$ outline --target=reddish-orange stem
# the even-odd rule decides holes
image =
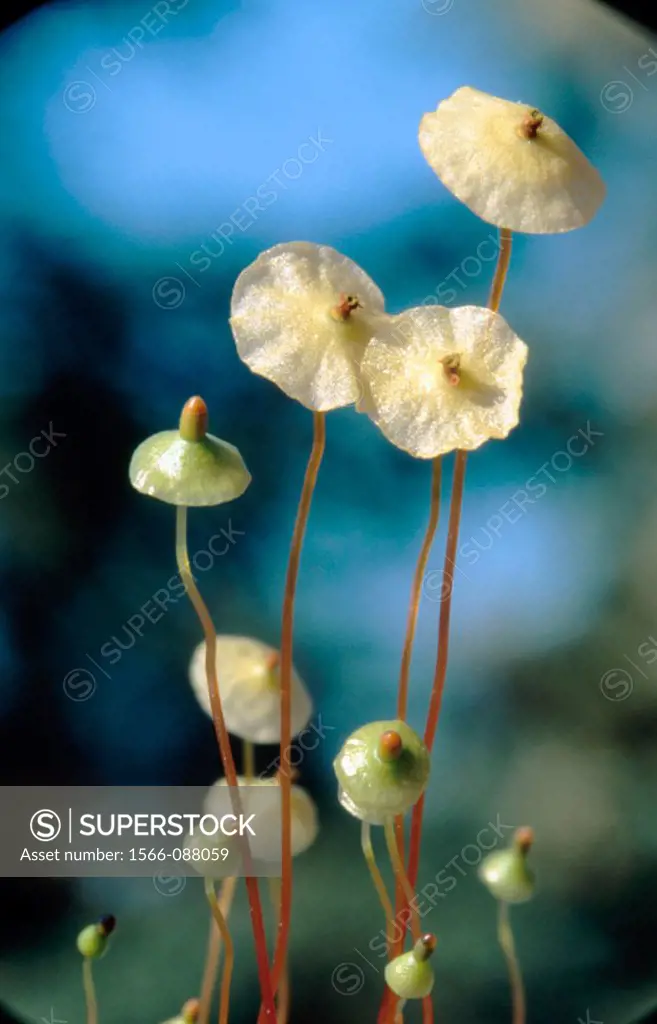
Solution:
[[[439,617],[437,657],[432,690],[424,738],[427,747],[431,751],[434,741],[441,707],[447,668],[451,606],[465,476],[467,453],[459,450],[455,458],[454,473],[442,583],[442,596]],[[424,803],[424,794],[416,803],[412,813],[409,849],[408,875],[411,886],[415,889],[418,872]],[[433,1017],[433,1005],[428,997],[423,1003],[423,1014],[424,1024],[429,1024]],[[392,1020],[397,999],[393,995],[391,999],[390,1020]],[[402,920],[400,931],[405,933],[405,924]],[[403,944],[403,933],[400,940]]]
[[[302,547],[314,492],[325,447],[326,426],[324,413],[315,412],[313,416],[313,443],[306,470],[291,542],[284,593],[280,658],[281,715],[280,763],[280,779],[282,814],[282,866],[281,903],[275,952],[272,969],[272,984],[274,993],[278,990],[287,960],[291,914],[292,884],[291,809],[292,775],[290,771],[291,723],[291,682],[292,672],[294,612],[296,591]],[[261,1010],[258,1024],[264,1024]]]
[[[206,646],[206,672],[212,717],[221,757],[235,813],[240,813],[241,807],[236,770],[224,717],[218,683],[216,661],[217,637],[213,622],[192,575],[187,548],[187,509],[180,505],[177,509],[176,530],[176,556],[181,579],[203,629]],[[263,1024],[275,1024],[276,1016],[273,987],[271,982],[263,916],[257,879],[248,874],[251,860],[247,842],[245,854],[246,881],[254,939],[259,980],[264,1008]]]
[[[407,712],[410,671],[414,641],[416,632],[423,582],[439,519],[442,467],[442,459],[439,457],[433,460],[429,519],[424,538],[418,558],[411,590],[406,632],[400,671],[397,710],[397,718],[405,720]]]
[[[437,728],[446,674],[453,580],[461,512],[466,463],[466,452],[458,451],[456,456],[443,579],[443,596],[439,616],[439,634],[436,667],[425,736],[426,745],[431,749]],[[510,263],[512,244],[512,232],[503,227],[500,231],[500,245],[497,263],[487,306],[494,312],[498,312]],[[416,886],[418,873],[424,803],[424,793],[413,808],[412,816],[408,870],[407,874],[412,888]],[[382,1024],[395,1019],[395,1009],[399,999],[387,988],[379,1010],[378,1023]],[[433,1009],[431,997],[423,999],[423,1024],[433,1024]],[[403,945],[406,922],[401,921],[402,932],[401,941]]]
[[[442,467],[442,458],[433,459],[429,519],[416,565],[411,591],[405,639],[401,663],[396,716],[405,721],[407,713],[410,672],[414,642],[416,633],[422,589],[428,562],[439,520]],[[405,906],[405,897],[401,880],[397,879],[395,890],[395,916],[398,921]],[[404,860],[404,835],[403,816],[398,816],[395,821],[395,831],[400,856]],[[397,939],[391,952],[391,958],[400,954],[402,950],[402,940]]]

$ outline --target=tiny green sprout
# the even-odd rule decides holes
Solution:
[[[82,929],[77,938],[77,947],[81,955],[88,959],[98,959],[104,955],[108,947],[108,941],[116,926],[116,919],[111,915],[105,915],[97,922]]]
[[[426,934],[419,939],[411,951],[398,956],[388,963],[385,969],[385,979],[388,986],[395,995],[404,1000],[415,999],[422,999],[431,994],[434,984],[434,972],[429,960],[436,946],[436,937],[431,934]]]
[[[163,431],[148,438],[137,447],[130,462],[129,475],[132,486],[141,493],[176,506],[213,506],[233,500],[243,494],[251,482],[251,477],[238,450],[233,446],[208,433],[208,409],[202,398],[196,396],[189,399],[182,411],[178,430]]]
[[[489,854],[482,862],[479,869],[479,878],[497,900],[507,903],[522,903],[532,898],[535,890],[535,879],[527,863],[527,856],[533,844],[534,837],[532,828],[524,827],[517,830],[509,847]]]
[[[350,814],[370,824],[383,825],[389,818],[404,814],[417,802],[428,782],[430,763],[428,750],[418,734],[402,720],[373,722],[360,728],[350,735],[333,763],[339,786],[339,801]]]

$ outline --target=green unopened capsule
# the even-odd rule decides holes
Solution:
[[[77,938],[77,947],[82,956],[89,959],[98,959],[107,951],[109,938],[115,929],[116,921],[112,915],[106,915],[97,922],[82,929]]]
[[[217,505],[231,501],[243,494],[251,482],[251,477],[238,450],[233,446],[207,433],[208,417],[207,406],[201,397],[192,397],[184,406],[181,416],[179,429],[160,432],[148,438],[137,447],[130,462],[129,476],[132,486],[141,493],[172,505],[196,507]]]
[[[427,748],[416,732],[401,720],[372,722],[356,730],[345,742],[334,762],[334,768],[339,785],[339,801],[350,814],[370,824],[383,825],[389,818],[405,814],[418,800],[427,785],[430,767],[430,760]]]
[[[416,999],[422,999],[431,994],[434,984],[434,972],[429,959],[435,948],[436,942],[435,936],[428,934],[417,941],[412,950],[393,959],[385,968],[385,979],[388,986],[396,996],[403,1000]]]
[[[509,847],[489,854],[481,863],[479,869],[479,878],[497,900],[508,903],[520,903],[528,901],[533,896],[535,889],[535,878],[527,863],[527,856],[533,843],[533,831],[526,827],[517,830]]]

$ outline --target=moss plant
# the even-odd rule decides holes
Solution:
[[[216,650],[217,637],[214,625],[192,575],[187,546],[187,507],[197,505],[205,506],[221,504],[239,497],[249,485],[251,478],[237,450],[232,446],[208,434],[208,409],[202,397],[189,398],[182,411],[178,430],[155,435],[141,444],[133,455],[129,471],[131,483],[139,491],[176,507],[176,557],[182,582],[204,630],[206,649],[206,674],[210,706],[222,763],[228,780],[235,814],[241,811],[236,772],[217,679]],[[261,988],[267,1017],[273,1022],[275,1015],[274,998],[270,982],[262,909],[257,880],[248,873],[248,843],[245,839],[247,866],[246,880]]]
[[[292,736],[292,672],[294,612],[301,551],[325,445],[325,411],[354,403],[361,396],[360,362],[377,320],[384,315],[384,298],[375,284],[358,265],[332,248],[304,242],[278,244],[260,255],[239,277],[232,293],[230,322],[239,355],[252,371],[267,378],[313,412],[313,441],[302,488],[291,543],[283,597],[281,640],[280,765],[287,766]],[[281,780],[282,814],[282,858],[281,909],[272,974],[274,991],[278,988],[287,961],[292,899],[291,790],[290,774],[284,770]]]
[[[107,915],[100,918],[96,923],[86,926],[78,935],[76,942],[77,947],[83,959],[83,987],[86,1005],[86,1018],[87,1024],[98,1024],[98,1005],[93,974],[93,961],[99,959],[105,955],[108,949],[110,937],[114,932],[116,925],[116,919],[111,915]]]
[[[533,830],[527,826],[517,830],[508,848],[490,853],[481,863],[479,869],[479,878],[498,902],[498,939],[507,963],[512,996],[513,1012],[513,1024],[525,1024],[526,1014],[524,985],[510,921],[509,905],[527,902],[533,897],[535,889],[535,878],[528,864],[528,855],[534,841]]]
[[[334,762],[340,805],[361,823],[361,847],[386,917],[389,951],[378,1024],[398,1024],[408,1000],[422,1000],[422,1024],[432,1024],[434,975],[430,960],[437,938],[421,934],[417,913],[411,913],[420,857],[424,802],[447,675],[452,599],[467,457],[490,440],[504,440],[519,422],[527,347],[498,312],[510,265],[513,230],[531,234],[562,233],[584,225],[594,216],[606,193],[600,177],[571,139],[547,115],[530,105],[513,103],[464,86],[423,117],[418,135],[422,153],[445,186],[477,215],[500,228],[500,247],[487,307],[411,309],[394,316],[385,313],[383,294],[360,267],[332,248],[305,242],[284,243],[267,250],[239,275],[232,295],[230,324],[242,362],[313,413],[313,440],[293,529],[283,594],[280,651],[250,637],[218,636],[192,575],[187,548],[187,510],[236,500],[252,480],[238,449],[208,433],[208,410],[201,397],[190,398],[182,410],[178,429],[157,433],[137,447],[129,467],[130,481],[139,492],[176,507],[176,555],[181,578],[205,634],[191,659],[190,680],[201,705],[213,720],[225,776],[208,791],[206,805],[211,808],[220,788],[229,786],[234,813],[241,813],[244,785],[258,787],[244,799],[256,805],[268,786],[281,786],[281,850],[276,827],[265,828],[256,847],[222,841],[229,854],[217,864],[198,863],[213,921],[200,999],[189,1000],[168,1024],[208,1024],[220,953],[225,950],[218,1024],[229,1024],[231,978],[235,953],[228,925],[238,867],[244,865],[260,987],[259,1024],[288,1024],[290,997],[288,974],[293,858],[315,842],[319,824],[313,800],[296,784],[289,766],[291,738],[307,725],[313,701],[293,667],[294,610],[303,541],[325,446],[325,412],[355,403],[389,442],[432,467],[428,523],[413,576],[394,718],[366,724],[347,737]],[[423,733],[418,735],[406,722],[413,649],[422,582],[439,520],[444,457],[453,453],[454,461],[434,671]],[[509,919],[509,906],[532,898],[535,882],[527,861],[534,833],[525,827],[517,831],[509,848],[493,852],[483,860],[478,876],[499,904],[498,934],[511,979],[514,1024],[526,1024],[525,995]],[[98,1012],[91,964],[105,952],[115,919],[107,917],[81,931],[76,942],[83,961],[87,1024],[97,1024]],[[270,964],[258,884],[253,875],[253,855],[266,861],[281,852],[282,878],[272,880],[270,896],[277,917],[273,958]],[[395,880],[394,906],[375,858],[371,828],[382,826]],[[256,779],[256,744],[278,742],[281,769],[275,778]],[[228,733],[243,740],[243,773],[238,777]],[[191,835],[188,846],[217,846],[216,840]],[[405,950],[406,923],[410,919],[413,944]],[[403,910],[402,927],[392,932],[393,918]],[[403,823],[410,816],[408,851]]]

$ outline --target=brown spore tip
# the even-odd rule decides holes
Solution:
[[[403,742],[399,733],[394,730],[388,730],[381,735],[379,742],[379,754],[382,760],[386,762],[391,762],[396,761],[401,757],[403,750]]]
[[[185,1024],[195,1024],[198,1020],[200,1012],[200,1000],[197,998],[189,998],[182,1008],[181,1015]]]
[[[528,853],[534,843],[534,832],[532,828],[528,826],[525,826],[518,829],[514,836],[514,844],[519,851],[524,854]]]
[[[341,321],[347,321],[354,310],[361,307],[359,299],[354,295],[341,294],[337,305],[333,308],[332,313],[334,319]]]
[[[195,442],[202,440],[207,435],[208,425],[208,409],[204,400],[199,396],[193,396],[186,402],[181,413],[179,429],[181,437],[186,441]]]
[[[455,354],[444,357],[441,361],[445,375],[450,386],[458,386],[461,381],[461,374],[460,370],[461,360],[459,354]]]
[[[416,959],[421,961],[426,960],[432,955],[435,950],[437,944],[437,940],[435,935],[431,933],[426,933],[417,941],[414,947],[414,954]]]
[[[528,112],[521,125],[520,132],[523,137],[530,140],[536,138],[539,130],[543,123],[544,117],[537,108]]]

